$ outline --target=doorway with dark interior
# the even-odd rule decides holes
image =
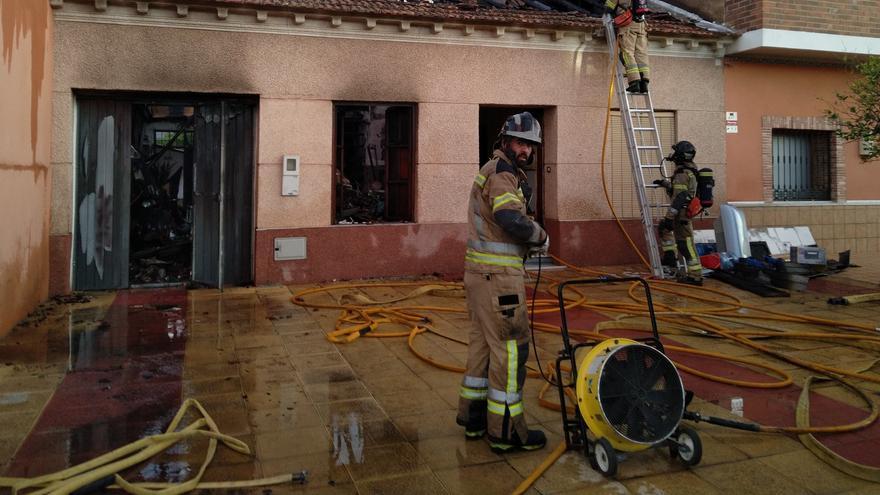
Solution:
[[[254,203],[254,158],[256,98],[181,94],[133,94],[123,92],[77,94],[75,199],[72,285],[75,290],[96,290],[183,284],[215,287],[247,284],[253,281]]]
[[[192,278],[193,204],[193,157],[194,133],[193,129],[194,107],[190,105],[164,105],[135,103],[132,112],[132,123],[129,281],[132,286],[189,282]]]
[[[481,106],[479,112],[479,147],[480,167],[491,158],[495,148],[500,145],[499,132],[507,117],[514,114],[526,111],[530,113],[544,126],[544,110],[539,107],[495,106]],[[542,225],[544,220],[543,193],[543,174],[539,173],[543,168],[543,146],[538,146],[536,150],[535,160],[525,169],[529,184],[533,192],[528,205],[529,214],[534,216],[535,220]]]

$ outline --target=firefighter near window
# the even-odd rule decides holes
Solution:
[[[625,69],[625,73],[628,81],[627,92],[634,93],[648,93],[649,74],[647,28],[646,16],[648,13],[647,0],[605,0],[606,11],[612,18],[617,31],[620,57]]]
[[[652,182],[657,185],[664,188],[671,199],[671,203],[664,218],[659,221],[658,228],[662,253],[662,264],[673,269],[677,268],[678,254],[685,258],[686,272],[678,274],[678,281],[695,285],[702,285],[702,267],[694,245],[692,218],[698,215],[712,205],[712,190],[714,186],[713,170],[706,168],[698,170],[693,162],[696,152],[694,145],[687,141],[681,141],[672,146],[673,153],[665,159],[674,162],[676,167],[671,180],[661,178]]]
[[[541,430],[529,430],[523,412],[523,388],[529,351],[529,327],[525,291],[523,261],[528,256],[546,254],[549,244],[549,235],[527,214],[528,194],[526,175],[523,170],[535,157],[536,147],[542,143],[541,125],[529,112],[509,116],[501,128],[492,158],[482,166],[471,188],[468,210],[469,221],[464,280],[469,314],[472,324],[469,336],[467,367],[461,384],[457,423],[465,428],[466,439],[480,439],[487,433],[491,449],[496,452],[541,449],[547,441]]]

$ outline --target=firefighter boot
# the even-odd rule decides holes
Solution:
[[[649,79],[643,77],[640,81],[640,92],[644,94],[648,94],[648,87]]]
[[[701,278],[697,278],[687,275],[689,276],[678,277],[677,282],[679,283],[697,286],[702,286],[703,282]]]
[[[677,266],[676,254],[672,251],[664,251],[661,261],[661,264],[664,266],[674,268]]]
[[[634,80],[630,82],[629,83],[626,89],[627,92],[630,93],[638,94],[642,92],[641,89],[641,81],[639,80]]]
[[[546,445],[546,437],[543,431],[537,430],[528,430],[527,437],[524,441],[520,439],[518,433],[514,430],[510,441],[505,441],[489,436],[491,450],[496,453],[505,453],[517,450],[522,450],[529,451],[541,449]]]
[[[471,418],[467,420],[463,420],[459,418],[455,419],[457,424],[465,428],[465,436],[467,440],[476,440],[482,438],[486,432],[487,428],[487,421],[484,410],[482,418],[478,419]]]

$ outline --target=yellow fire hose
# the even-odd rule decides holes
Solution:
[[[796,427],[785,427],[756,425],[759,431],[803,434],[852,431],[866,427],[876,420],[879,412],[872,398],[841,378],[848,377],[874,382],[876,378],[862,371],[856,372],[822,365],[791,357],[756,343],[754,339],[781,338],[811,339],[849,343],[864,342],[880,345],[880,337],[866,335],[868,326],[850,322],[841,322],[800,315],[790,315],[743,304],[734,296],[707,288],[676,290],[674,284],[667,284],[662,290],[681,298],[689,298],[707,305],[702,307],[693,306],[683,311],[655,302],[661,309],[657,319],[672,326],[684,327],[680,322],[684,319],[692,332],[714,338],[725,338],[780,360],[831,376],[854,391],[870,409],[865,418],[850,424],[819,427],[800,424]],[[388,301],[376,301],[361,295],[346,298],[347,304],[311,303],[305,296],[317,293],[336,290],[339,286],[301,291],[291,299],[303,307],[323,307],[329,309],[342,309],[337,328],[328,334],[328,339],[335,342],[350,342],[360,337],[384,337],[407,336],[409,348],[417,357],[439,368],[459,373],[465,371],[461,366],[440,362],[418,350],[417,336],[427,332],[466,345],[464,341],[445,335],[433,328],[428,317],[420,315],[421,311],[464,313],[465,309],[446,306],[382,306]],[[713,381],[751,388],[781,388],[791,384],[791,376],[782,370],[755,359],[731,356],[679,346],[665,346],[669,350],[737,363],[778,376],[778,380],[767,382],[744,381],[714,375],[677,363],[679,369]],[[569,287],[575,295],[566,294],[565,305],[568,309],[578,307],[604,312],[621,313],[628,317],[644,318],[647,313],[645,302],[636,297],[633,285],[627,292],[634,303],[622,303],[618,301],[591,301],[582,291]],[[649,331],[644,322],[635,323],[617,320],[599,323],[593,331],[570,329],[569,333],[575,337],[597,341],[608,338],[601,332],[614,328]],[[762,320],[819,325],[856,333],[810,332],[785,332],[752,320]],[[346,284],[344,289],[385,288],[409,288],[418,283],[393,283],[389,284]],[[534,301],[536,314],[559,311],[556,301],[546,299]],[[430,285],[393,299],[397,302],[427,294],[436,295]],[[539,395],[539,404],[557,410],[560,405],[544,398],[550,384],[545,383]],[[733,321],[744,327],[758,325],[761,329],[729,330],[715,322]],[[443,283],[444,296],[461,295],[460,284]],[[560,333],[559,326],[537,322],[533,325],[536,331]],[[377,331],[383,324],[407,327],[408,331]],[[364,307],[354,307],[351,300],[358,300]],[[735,312],[747,308],[752,312],[744,315]],[[530,369],[529,376],[538,377],[539,373]],[[651,281],[652,286],[663,285],[661,281]],[[849,462],[839,458],[835,462]]]
[[[201,482],[205,471],[213,459],[219,441],[228,447],[244,455],[252,455],[249,447],[242,441],[220,432],[216,424],[200,403],[193,399],[186,399],[164,433],[145,437],[94,459],[58,472],[32,478],[0,477],[0,487],[10,488],[13,495],[30,489],[29,495],[65,495],[87,487],[121,489],[134,495],[177,495],[197,489],[226,489],[255,487],[295,482],[305,482],[306,473],[290,474],[261,479],[232,482]],[[176,443],[187,438],[207,438],[209,443],[204,461],[193,479],[179,483],[130,483],[118,474],[166,450]],[[178,430],[184,416],[190,409],[194,409],[202,416]],[[107,483],[100,483],[107,478]]]

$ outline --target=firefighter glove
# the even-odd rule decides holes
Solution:
[[[666,179],[657,179],[653,181],[653,184],[668,190],[666,191],[671,193],[671,183]]]
[[[545,239],[541,245],[534,246],[530,248],[528,255],[529,257],[533,257],[544,256],[548,254],[550,244],[549,235],[546,235]]]

